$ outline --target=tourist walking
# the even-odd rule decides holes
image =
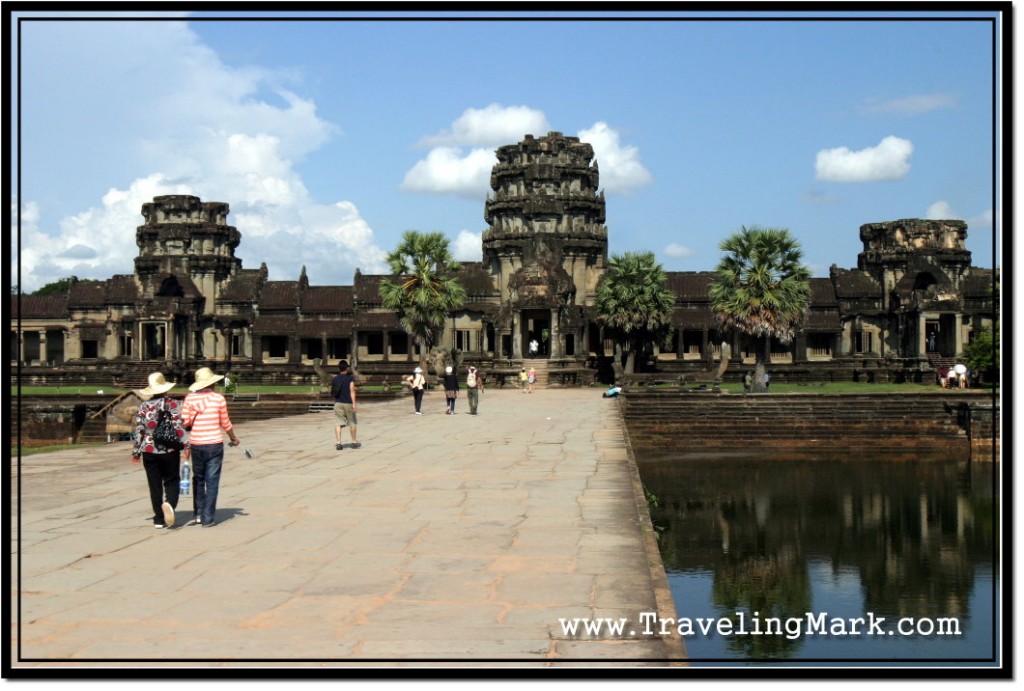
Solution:
[[[484,378],[482,373],[471,365],[468,369],[466,384],[469,409],[470,415],[477,415],[480,395],[484,389]]]
[[[452,366],[445,367],[444,386],[447,406],[445,414],[450,415],[456,414],[455,408],[455,404],[458,394],[460,388],[457,375],[453,370]]]
[[[360,448],[361,444],[357,440],[357,399],[355,379],[350,370],[350,365],[345,359],[339,362],[339,373],[333,378],[331,388],[332,396],[335,402],[333,406],[337,424],[335,428],[336,450],[343,450],[342,433],[344,427],[348,427],[352,443],[351,448]]]
[[[527,377],[528,389],[528,393],[533,394],[533,385],[537,382],[537,377],[535,369],[531,367],[528,373]]]
[[[743,385],[744,393],[751,393],[753,386],[753,381],[754,377],[753,372],[747,371],[743,376]]]
[[[425,379],[422,373],[422,368],[416,367],[412,375],[407,378],[407,383],[410,387],[414,398],[414,411],[416,415],[422,415],[421,408],[425,384]]]
[[[765,391],[767,392],[769,388],[770,384],[771,377],[770,373],[766,370],[764,376],[764,381]]]
[[[160,529],[175,525],[175,510],[178,502],[180,477],[179,473],[181,450],[185,447],[186,435],[182,419],[182,406],[178,401],[165,395],[176,383],[167,382],[162,372],[153,372],[148,377],[148,386],[134,392],[143,400],[134,418],[134,429],[131,461],[135,464],[142,463],[146,474],[153,513],[153,527]],[[162,422],[165,417],[168,421],[177,443],[165,437],[167,422]]]
[[[529,351],[531,358],[536,358],[539,350],[539,344],[535,337],[529,343]]]
[[[190,392],[184,400],[183,418],[186,426],[191,429],[189,445],[193,469],[193,482],[194,522],[205,527],[212,527],[216,521],[216,508],[224,457],[223,431],[227,433],[231,446],[238,446],[240,442],[234,431],[229,417],[226,399],[212,387],[224,377],[212,372],[211,368],[203,367],[196,370],[194,383],[189,387]]]
[[[522,393],[525,394],[527,393],[527,387],[528,375],[526,369],[522,368],[519,376],[520,380],[520,384]]]

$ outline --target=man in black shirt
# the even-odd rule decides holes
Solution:
[[[339,374],[334,377],[331,388],[333,397],[335,401],[334,412],[338,423],[335,429],[336,445],[336,450],[341,450],[345,447],[342,442],[342,428],[348,425],[352,442],[352,448],[357,448],[361,446],[357,439],[357,408],[355,379],[350,371],[348,361],[342,360],[339,364]]]

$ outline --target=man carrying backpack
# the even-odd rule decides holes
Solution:
[[[480,394],[484,388],[484,377],[475,367],[469,366],[466,383],[468,396],[469,408],[470,415],[477,415]]]

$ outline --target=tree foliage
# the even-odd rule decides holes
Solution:
[[[461,267],[451,255],[447,238],[440,232],[425,233],[406,230],[397,248],[386,256],[392,276],[381,280],[380,291],[383,307],[397,311],[401,324],[420,346],[421,359],[439,340],[447,314],[464,306],[466,294],[457,277]]]
[[[74,276],[70,276],[47,284],[34,291],[33,295],[46,295],[64,293],[68,292],[72,282],[79,280]]]
[[[675,295],[667,286],[667,277],[661,265],[657,263],[653,252],[629,252],[610,257],[607,269],[598,287],[595,302],[601,323],[620,335],[620,342],[627,354],[626,372],[633,372],[636,352],[664,337],[669,330]]]
[[[721,243],[720,248],[725,254],[717,267],[709,291],[711,306],[720,324],[726,329],[736,329],[743,333],[760,338],[775,338],[784,343],[792,342],[810,302],[810,270],[801,263],[802,253],[798,243],[786,229],[745,227]]]
[[[999,346],[998,323],[994,330],[985,330],[977,333],[971,341],[964,349],[964,361],[971,372],[979,374],[988,371],[999,368]]]
[[[764,353],[772,337],[785,344],[793,340],[808,308],[810,300],[810,270],[801,263],[802,253],[798,243],[786,229],[754,227],[745,227],[722,242],[719,247],[725,254],[717,267],[709,289],[711,307],[722,329],[738,331],[760,340],[763,346],[756,349],[754,390],[761,393],[766,390],[764,379],[765,370]]]

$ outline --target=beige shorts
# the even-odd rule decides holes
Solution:
[[[357,426],[357,415],[352,404],[349,404],[336,402],[333,409],[339,426]]]

